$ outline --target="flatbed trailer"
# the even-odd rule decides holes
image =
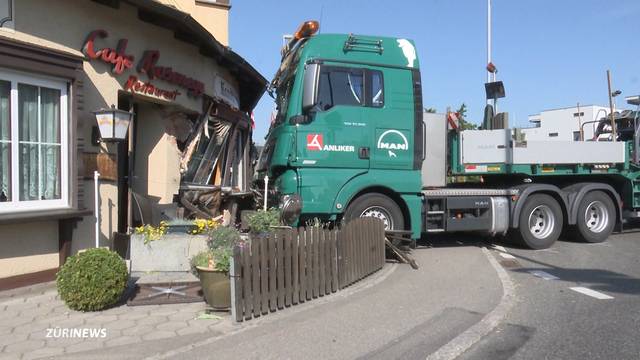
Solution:
[[[406,39],[338,34],[313,35],[318,23],[306,21],[283,51],[282,63],[271,85],[276,95],[277,114],[257,166],[258,178],[270,177],[270,205],[280,207],[283,221],[290,225],[302,225],[313,219],[337,222],[368,216],[379,218],[388,230],[409,230],[413,239],[436,232],[478,231],[494,235],[508,233],[529,248],[539,249],[551,246],[563,231],[585,242],[603,242],[625,218],[637,216],[640,206],[640,163],[636,151],[638,144],[637,113],[633,114],[634,120],[622,119],[620,124],[631,124],[616,141],[604,142],[529,141],[519,129],[500,128],[462,131],[452,126],[444,114],[423,113],[420,69],[413,41]]]

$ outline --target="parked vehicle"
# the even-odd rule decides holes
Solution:
[[[285,222],[294,226],[315,218],[332,221],[370,216],[380,218],[388,229],[409,230],[415,240],[425,233],[465,231],[480,231],[496,234],[512,233],[523,245],[535,249],[550,247],[564,231],[586,242],[603,242],[624,218],[640,216],[640,163],[636,155],[638,134],[637,127],[628,141],[593,142],[530,141],[517,129],[509,129],[502,113],[486,122],[490,129],[462,131],[444,115],[423,113],[420,66],[413,41],[408,39],[340,34],[315,34],[318,22],[305,22],[283,50],[282,63],[271,85],[276,94],[277,113],[256,169],[260,180],[268,174],[271,206],[278,204]]]

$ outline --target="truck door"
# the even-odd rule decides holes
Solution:
[[[373,131],[371,149],[371,168],[380,169],[388,169],[409,170],[413,169],[413,160],[414,104],[411,73],[407,71],[398,69],[384,69],[384,71],[369,69],[367,73],[367,89],[371,94],[370,103],[363,112],[364,122],[369,123]]]
[[[324,65],[321,67],[318,94],[318,103],[311,113],[312,120],[308,123],[297,126],[298,160],[303,166],[362,169],[368,169],[369,165],[371,128],[362,122],[362,110],[365,106],[364,73],[363,69],[340,66]]]

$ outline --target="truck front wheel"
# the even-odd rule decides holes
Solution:
[[[545,194],[533,194],[527,198],[519,216],[519,228],[515,230],[515,238],[524,246],[533,249],[542,249],[550,247],[559,237],[563,226],[563,215],[561,207],[553,197]]]
[[[404,230],[404,219],[403,214],[399,206],[391,199],[384,195],[376,193],[370,193],[359,197],[352,202],[347,208],[344,214],[344,218],[347,222],[354,219],[364,217],[372,217],[380,219],[385,224],[385,230]]]
[[[597,243],[605,241],[613,231],[616,216],[615,212],[614,203],[608,195],[601,191],[593,191],[586,194],[580,203],[578,209],[577,222],[576,226],[571,229],[573,236],[578,240],[590,243]]]

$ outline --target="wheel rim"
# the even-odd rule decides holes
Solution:
[[[546,238],[553,232],[555,225],[555,216],[553,212],[549,206],[545,205],[539,205],[532,210],[529,216],[529,228],[531,233],[534,237],[538,239],[542,239]]]
[[[380,219],[384,224],[386,230],[394,229],[394,224],[393,219],[388,211],[384,208],[377,206],[372,206],[367,208],[362,212],[360,216],[361,218],[366,217],[371,217]]]
[[[585,223],[587,227],[591,232],[598,233],[603,231],[607,226],[609,222],[609,215],[606,206],[600,201],[593,201],[586,207],[584,217]]]

